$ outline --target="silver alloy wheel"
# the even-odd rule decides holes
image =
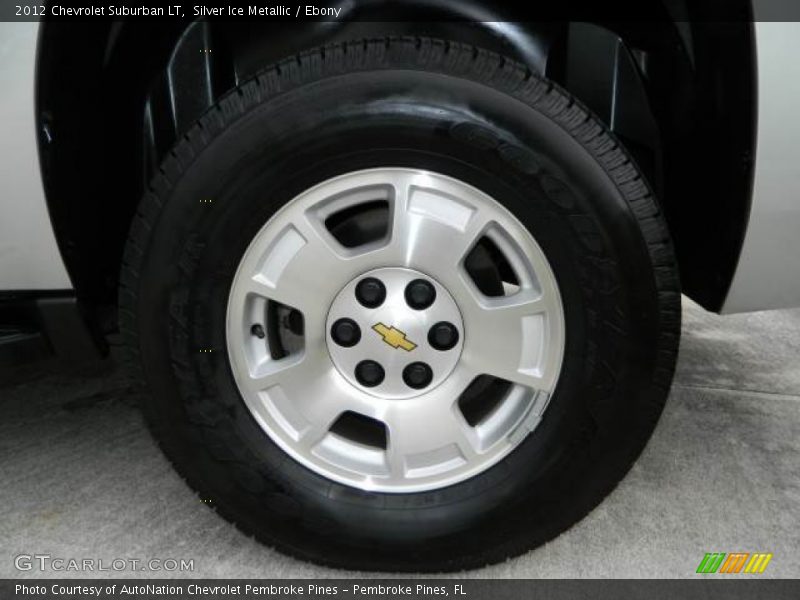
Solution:
[[[275,214],[254,238],[239,264],[229,295],[226,326],[227,349],[234,377],[247,407],[268,436],[295,460],[326,478],[364,490],[406,493],[442,488],[478,475],[508,455],[538,424],[558,381],[564,349],[564,313],[556,281],[546,257],[531,235],[507,209],[481,191],[453,178],[427,171],[403,168],[383,168],[352,172],[324,182],[300,194]],[[340,215],[375,206],[386,208],[385,229],[361,244],[346,243],[330,226]],[[465,263],[478,244],[488,243],[506,265],[502,290],[489,295]],[[464,407],[472,389],[489,378],[500,392],[493,406],[477,420],[468,418]],[[454,326],[459,340],[449,349],[436,349],[424,331],[440,321]],[[356,285],[366,278],[378,279],[385,289],[385,298],[373,308],[356,299]],[[425,308],[410,307],[404,288],[417,279],[435,288],[435,300]],[[430,382],[425,376],[404,385],[404,369],[412,362],[429,366]],[[379,364],[383,375],[375,368],[356,374],[355,369],[364,360]],[[332,330],[339,319],[351,320],[344,329]]]

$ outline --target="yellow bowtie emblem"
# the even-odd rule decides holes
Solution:
[[[383,341],[394,348],[401,348],[409,352],[415,349],[417,345],[407,339],[405,333],[393,327],[388,327],[382,323],[379,322],[371,328],[378,333],[382,337]]]

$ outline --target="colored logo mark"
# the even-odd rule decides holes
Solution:
[[[401,348],[409,352],[416,348],[416,344],[407,339],[405,333],[394,327],[388,327],[382,323],[377,323],[371,328],[374,330],[382,337],[384,342],[396,349]]]
[[[737,574],[741,573],[756,574],[763,573],[773,556],[773,553],[706,553],[696,571],[697,573],[706,574],[722,573],[727,574]]]

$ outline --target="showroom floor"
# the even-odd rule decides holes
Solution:
[[[800,577],[800,310],[722,317],[711,315],[685,300],[683,339],[676,383],[654,437],[632,471],[612,495],[585,520],[546,546],[502,564],[464,574],[471,577],[691,577],[705,552],[770,552],[775,554],[763,577]],[[128,382],[111,363],[102,369],[74,370],[42,365],[0,374],[0,578],[26,576],[14,570],[13,557],[21,553],[83,558],[193,558],[198,577],[342,577],[348,573],[319,568],[283,556],[251,540],[219,517],[190,491],[159,452],[144,427]],[[117,576],[138,576],[125,571]]]

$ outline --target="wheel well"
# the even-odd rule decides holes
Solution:
[[[39,47],[37,100],[42,168],[48,202],[60,247],[80,300],[90,308],[114,307],[122,250],[140,197],[161,159],[194,120],[228,90],[268,64],[314,46],[333,41],[387,35],[425,35],[475,44],[509,55],[553,79],[589,106],[630,150],[656,190],[668,220],[677,252],[684,291],[711,311],[720,309],[733,275],[748,219],[755,140],[755,55],[752,25],[743,22],[713,23],[702,20],[703,2],[669,2],[674,21],[660,20],[649,23],[572,23],[516,24],[433,21],[426,23],[383,22],[311,23],[291,27],[204,21],[139,25],[133,21],[98,24],[43,22]],[[737,9],[749,10],[749,0],[736,0]],[[648,0],[664,11],[661,0]]]

